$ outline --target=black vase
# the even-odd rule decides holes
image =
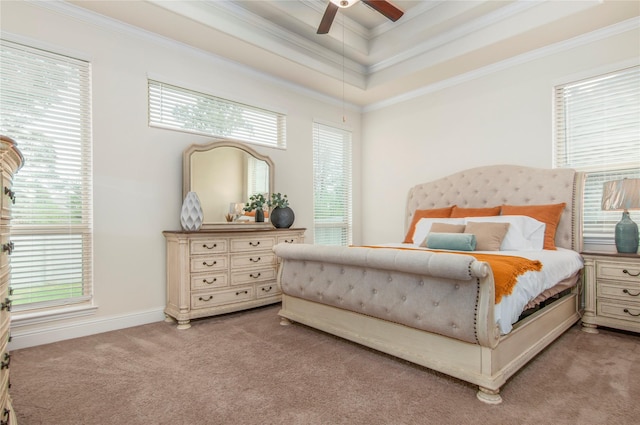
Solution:
[[[271,211],[270,218],[271,222],[275,228],[289,228],[293,224],[295,217],[293,210],[289,207],[276,207]]]
[[[264,211],[261,209],[256,209],[255,216],[255,221],[258,222],[264,222]]]

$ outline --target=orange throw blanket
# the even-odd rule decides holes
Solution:
[[[540,271],[542,268],[542,263],[537,260],[531,260],[523,257],[466,252],[450,251],[439,251],[427,250],[430,252],[434,252],[471,255],[479,261],[487,262],[490,266],[492,270],[495,284],[495,304],[498,304],[503,296],[511,294],[517,282],[518,277],[528,271]],[[426,251],[422,249],[398,247],[372,246],[363,246],[369,248],[381,248],[407,250]]]

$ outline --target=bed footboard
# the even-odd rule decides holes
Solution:
[[[500,337],[500,333],[494,318],[494,282],[490,267],[471,256],[384,248],[356,248],[279,244],[274,249],[277,256],[281,258],[278,280],[283,293],[290,296],[358,313],[490,348],[495,347]]]

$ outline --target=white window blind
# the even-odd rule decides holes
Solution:
[[[349,245],[352,241],[352,162],[351,133],[345,130],[317,123],[314,123],[313,146],[314,188],[314,243],[321,245]]]
[[[615,224],[621,219],[621,212],[601,211],[601,203],[603,182],[625,178],[640,178],[640,66],[628,68],[555,87],[555,108],[556,130],[555,161],[556,167],[567,167],[587,172],[584,205],[584,240],[613,240]],[[640,211],[631,211],[632,220],[640,223]]]
[[[194,133],[235,139],[256,144],[282,148],[286,148],[286,116],[283,114],[228,100],[149,79],[148,83],[149,99],[149,125],[157,127]]]
[[[92,203],[90,65],[83,61],[0,39],[0,131],[16,141],[25,158],[25,163],[14,179],[15,204],[13,208],[12,233],[11,238],[15,245],[11,260],[14,311],[27,310],[89,301],[92,296]]]

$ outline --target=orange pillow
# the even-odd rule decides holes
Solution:
[[[452,210],[453,206],[450,207],[424,210],[415,210],[413,218],[410,226],[406,235],[403,243],[413,243],[413,237],[415,230],[416,225],[420,219],[425,218],[449,218]]]
[[[558,203],[560,204],[538,205],[523,205],[519,206],[505,205],[501,206],[502,215],[522,215],[531,217],[546,224],[543,249],[555,250],[555,234],[563,211],[567,203]]]
[[[484,208],[460,208],[454,205],[450,218],[473,217],[497,216],[500,215],[501,210],[500,206]]]

